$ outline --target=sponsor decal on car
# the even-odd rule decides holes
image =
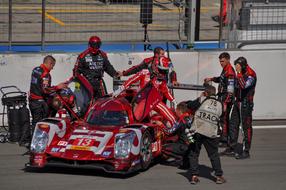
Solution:
[[[66,141],[59,141],[57,145],[62,146],[67,146],[68,142]]]
[[[95,139],[85,138],[78,138],[74,140],[73,145],[80,146],[85,146],[83,147],[91,146],[95,143]]]
[[[135,165],[140,163],[140,159],[136,160],[134,160],[131,165],[131,166],[135,166]]]
[[[83,146],[79,146],[73,145],[68,149],[75,150],[80,150],[89,151],[90,149],[90,147]]]
[[[53,147],[51,150],[51,152],[58,152],[60,148],[56,147]]]
[[[92,135],[88,135],[84,134],[78,135],[80,134],[73,134],[69,139],[69,141],[72,141],[73,143],[67,145],[66,149],[81,150],[86,150],[94,152],[94,154],[98,154],[101,155],[106,145],[109,141],[113,134],[114,133],[110,132],[97,131]]]
[[[156,152],[158,149],[158,144],[159,143],[155,142],[153,143],[152,144],[152,152]]]
[[[119,131],[120,133],[124,133],[128,132],[128,129],[120,129]]]
[[[104,151],[102,154],[103,157],[108,157],[111,153],[111,151]]]

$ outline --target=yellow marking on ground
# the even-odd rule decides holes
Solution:
[[[47,18],[53,21],[61,26],[73,26],[77,27],[86,26],[105,26],[109,25],[116,26],[135,26],[142,27],[136,23],[132,22],[128,22],[120,23],[116,22],[100,23],[65,23],[59,19],[58,19],[51,15],[47,11],[45,14]],[[151,28],[162,29],[169,28],[168,25],[154,24],[149,24],[148,28],[153,29]],[[40,13],[42,13],[42,11],[40,10],[37,11]]]
[[[59,19],[56,18],[49,14],[48,13],[46,10],[45,15],[45,16],[49,19],[53,21],[61,26],[65,26],[65,23]],[[40,13],[42,13],[42,11],[40,10],[37,11]]]
[[[54,17],[47,13],[45,13],[45,16],[51,20],[62,26],[65,26],[65,23],[58,19]]]
[[[82,26],[85,24],[66,24],[62,21],[51,15],[48,13],[139,13],[140,11],[140,7],[131,7],[125,8],[127,7],[118,8],[118,6],[110,6],[104,9],[101,7],[94,6],[95,9],[91,9],[90,10],[91,6],[82,7],[82,6],[78,9],[74,9],[74,7],[64,7],[67,9],[65,9],[61,6],[54,8],[54,7],[49,9],[49,5],[46,10],[45,16],[49,19],[58,24],[61,26]],[[36,10],[40,13],[42,13],[41,8],[41,6],[28,7],[26,6],[13,6],[12,9],[15,10]],[[153,13],[179,13],[179,11],[177,8],[169,9],[153,8]],[[201,11],[202,13],[207,12],[212,9],[216,11],[217,7],[201,7]],[[153,24],[148,26],[153,27],[161,28],[165,28],[168,26],[161,26]],[[98,23],[99,24],[95,24],[95,26],[99,26],[103,25],[106,26],[106,24],[102,24]],[[7,5],[6,7],[0,7],[0,9],[8,9]],[[126,24],[124,25],[131,26],[131,24],[130,24]],[[119,24],[117,25],[121,25],[123,24]],[[180,11],[183,12],[184,10]]]

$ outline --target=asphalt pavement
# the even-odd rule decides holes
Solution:
[[[22,189],[37,190],[62,190],[70,190],[74,189],[87,190],[95,189],[106,190],[136,189],[137,190],[154,190],[162,189],[166,190],[195,189],[212,189],[251,190],[255,189],[260,190],[284,190],[286,186],[286,142],[285,138],[286,132],[286,128],[268,129],[254,129],[253,145],[251,151],[251,158],[244,160],[236,160],[230,157],[221,157],[224,172],[227,183],[220,185],[215,184],[211,172],[211,165],[203,148],[200,159],[200,183],[196,185],[190,185],[190,175],[188,171],[179,169],[174,166],[158,164],[154,165],[146,171],[127,176],[105,174],[103,171],[84,169],[50,168],[37,172],[26,172],[24,166],[30,157],[21,155],[25,152],[25,148],[10,143],[0,144],[0,190],[18,190]]]

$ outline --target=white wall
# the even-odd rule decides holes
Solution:
[[[286,89],[284,83],[285,78],[284,74],[286,69],[286,50],[262,50],[258,51],[229,51],[232,61],[240,56],[245,56],[248,60],[249,64],[257,73],[258,79],[255,97],[254,119],[286,119],[286,103],[284,99],[286,96]],[[203,52],[171,52],[171,56],[177,73],[179,82],[197,84],[202,84],[204,78],[210,76],[219,76],[221,69],[220,65],[218,61],[218,55],[222,52],[208,51]],[[22,90],[27,92],[29,89],[31,72],[33,68],[41,64],[43,57],[47,54],[0,54],[0,87],[8,85],[16,85]],[[51,72],[53,85],[63,81],[71,76],[72,70],[77,54],[53,54],[57,61],[57,63],[53,71]],[[116,69],[121,70],[126,69],[133,65],[140,63],[142,59],[152,55],[147,53],[116,53],[114,54],[108,54],[110,60]],[[176,90],[175,95],[178,102],[183,100],[192,99],[198,96],[200,92]],[[105,73],[105,79],[109,92],[112,92],[112,79]],[[130,58],[134,64],[127,65]],[[3,107],[0,104],[0,113]]]

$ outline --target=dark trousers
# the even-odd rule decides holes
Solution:
[[[241,103],[235,102],[233,106],[233,108],[231,112],[230,120],[229,131],[230,133],[229,146],[232,150],[236,150],[238,140],[239,132],[239,127],[241,119],[240,112],[240,104]]]
[[[194,135],[195,142],[190,144],[189,153],[190,167],[190,171],[192,175],[199,175],[199,169],[198,171],[199,163],[199,157],[201,149],[201,147],[203,144],[207,152],[209,159],[210,157],[211,164],[216,176],[222,176],[223,172],[221,166],[220,158],[218,152],[218,147],[219,139],[217,138],[210,138],[203,135],[197,134]]]
[[[241,102],[243,103],[237,102],[235,103],[231,114],[230,129],[230,147],[234,149],[235,149],[237,144],[239,132],[239,127],[240,123],[242,124],[243,134],[243,145],[244,151],[249,152],[250,148],[251,148],[251,144],[253,132],[252,123],[252,118],[253,104],[252,102],[248,102],[245,100]]]
[[[100,79],[94,79],[92,83],[91,84],[93,88],[94,92],[94,99],[96,100],[106,95],[107,93],[107,91],[105,83],[102,78]]]
[[[229,118],[230,112],[232,108],[233,104],[231,101],[227,101],[226,99],[226,95],[222,95],[224,96],[219,97],[219,99],[221,102],[223,106],[223,113],[220,120],[221,122],[222,130],[221,137],[221,141],[228,143],[229,137],[229,124],[230,120]]]
[[[172,157],[177,159],[178,160],[183,160],[188,150],[188,145],[184,143],[180,142],[175,142],[173,143],[168,143],[164,145],[163,144],[162,150],[163,154],[169,157]]]
[[[30,100],[29,102],[29,106],[32,116],[32,127],[33,125],[32,134],[34,131],[36,123],[49,116],[49,108],[46,102],[42,100]]]

